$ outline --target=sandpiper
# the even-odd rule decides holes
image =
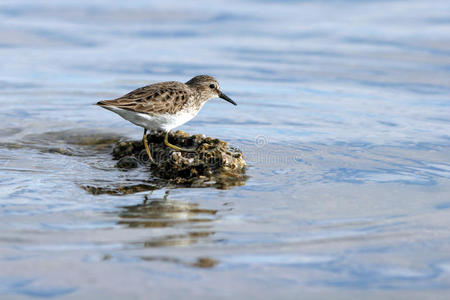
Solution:
[[[145,86],[137,89],[123,96],[113,100],[102,100],[95,104],[112,111],[134,124],[144,128],[143,142],[147,153],[150,160],[153,161],[146,136],[147,130],[154,131],[152,130],[165,132],[164,144],[169,147],[177,151],[191,151],[193,150],[180,148],[168,142],[168,135],[170,130],[183,124],[195,117],[202,107],[208,100],[219,97],[235,105],[238,105],[220,90],[218,81],[211,76],[205,75],[199,75],[184,83],[172,81],[157,83]]]

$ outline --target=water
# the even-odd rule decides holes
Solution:
[[[88,298],[162,298],[214,296],[218,298],[389,298],[446,299],[450,292],[450,4],[446,1],[262,1],[164,2],[131,1],[112,4],[108,1],[3,1],[0,5],[0,85],[1,89],[0,172],[0,298],[43,297]],[[211,100],[194,120],[180,128],[186,131],[221,138],[242,149],[249,164],[245,185],[228,189],[155,187],[144,167],[126,172],[117,170],[110,154],[113,144],[120,139],[140,139],[142,130],[91,104],[99,100],[117,97],[139,86],[162,80],[185,81],[198,74],[211,74],[218,78],[224,91],[239,104],[236,108],[221,100]],[[93,186],[104,192],[93,196],[84,187]]]

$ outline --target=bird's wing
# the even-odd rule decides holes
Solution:
[[[98,102],[97,105],[104,106],[110,106],[152,115],[155,114],[167,113],[172,114],[176,113],[181,106],[185,105],[188,100],[193,94],[189,87],[182,83],[178,82],[164,82],[150,85],[139,88],[123,96],[113,100],[103,100]]]

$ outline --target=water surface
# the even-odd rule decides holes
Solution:
[[[5,1],[0,4],[0,94],[0,177],[0,295],[7,297],[124,298],[148,298],[200,297],[214,294],[218,298],[374,298],[446,299],[450,291],[450,8],[448,1],[225,1],[191,3],[134,1],[114,5],[107,1]],[[224,139],[243,151],[249,164],[246,184],[227,189],[203,188],[177,188],[156,184],[144,166],[127,172],[116,169],[110,153],[115,141],[141,138],[142,130],[103,109],[90,105],[98,100],[117,97],[142,85],[165,80],[186,81],[197,74],[211,74],[218,78],[224,91],[239,104],[236,108],[221,100],[212,100],[183,130]],[[94,186],[99,193],[90,193],[86,186]]]

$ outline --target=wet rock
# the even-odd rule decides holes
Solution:
[[[129,156],[124,156],[126,157],[123,157],[117,162],[116,167],[122,169],[128,169],[137,168],[139,165],[139,163],[137,159],[133,157]]]
[[[118,167],[122,166],[122,162],[125,158],[126,165],[133,159],[149,166],[152,174],[156,177],[168,180],[172,183],[185,185],[196,186],[214,185],[220,188],[235,185],[241,185],[246,181],[245,170],[246,163],[242,153],[239,149],[230,147],[228,143],[223,141],[198,134],[192,136],[185,132],[179,131],[169,134],[169,142],[179,147],[195,150],[191,152],[184,152],[176,151],[164,145],[164,134],[155,132],[147,136],[150,149],[153,158],[153,162],[149,160],[143,145],[142,141],[124,141],[117,143],[113,150],[113,158],[119,160]]]
[[[106,194],[113,195],[125,195],[156,190],[162,187],[157,183],[143,183],[139,184],[129,185],[125,185],[119,184],[110,186],[110,185],[105,186],[89,185],[80,185],[80,187],[91,194],[96,195]]]

